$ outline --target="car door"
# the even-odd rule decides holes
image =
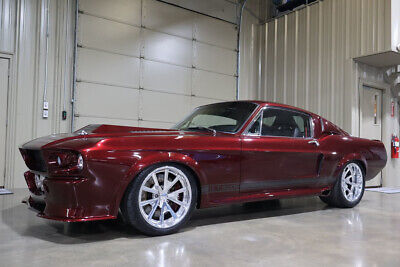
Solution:
[[[318,176],[318,166],[320,158],[320,154],[318,148],[319,142],[313,138],[313,124],[312,117],[305,113],[290,109],[278,107],[267,107],[261,110],[259,114],[242,136],[241,182],[240,187],[240,192],[258,192],[306,187],[313,183],[314,179]]]

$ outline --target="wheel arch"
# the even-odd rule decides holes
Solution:
[[[354,160],[355,163],[359,164],[364,174],[365,177],[366,175],[366,170],[367,172],[366,167],[366,163],[361,160]]]
[[[120,184],[119,189],[116,195],[115,205],[117,208],[117,212],[119,208],[120,208],[126,192],[129,186],[134,180],[137,176],[145,170],[155,165],[168,164],[172,164],[177,165],[185,169],[192,174],[195,180],[198,194],[197,195],[197,205],[198,209],[204,199],[202,199],[202,194],[201,189],[202,185],[206,183],[206,177],[203,175],[201,175],[201,170],[197,161],[187,155],[177,152],[153,151],[151,152],[142,152],[141,155],[140,160],[138,160],[132,165],[130,169],[126,175],[124,180]]]
[[[359,164],[361,167],[364,173],[364,176],[366,176],[367,170],[367,162],[365,158],[361,154],[357,153],[352,153],[345,155],[339,162],[339,163],[335,172],[335,177],[338,177],[341,172],[345,166],[347,164],[351,162],[355,162]]]

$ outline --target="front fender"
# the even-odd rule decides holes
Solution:
[[[126,190],[128,186],[135,177],[141,172],[145,169],[155,164],[162,163],[176,163],[181,164],[191,169],[196,175],[199,180],[200,186],[203,184],[207,184],[207,178],[202,172],[199,166],[199,163],[191,157],[183,153],[178,152],[158,151],[139,151],[135,152],[136,160],[130,168],[122,181],[121,179],[120,185],[116,194],[116,203],[118,207]]]

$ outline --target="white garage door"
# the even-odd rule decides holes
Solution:
[[[209,103],[236,99],[236,46],[237,30],[233,24],[153,0],[79,0],[77,68],[77,81],[75,111],[75,129],[94,123],[103,123],[152,127],[169,127],[181,119],[197,106]]]

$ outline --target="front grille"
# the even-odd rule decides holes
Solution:
[[[26,149],[25,152],[26,160],[26,164],[30,170],[42,172],[47,172],[47,168],[43,155],[42,151],[38,150],[34,150]]]

